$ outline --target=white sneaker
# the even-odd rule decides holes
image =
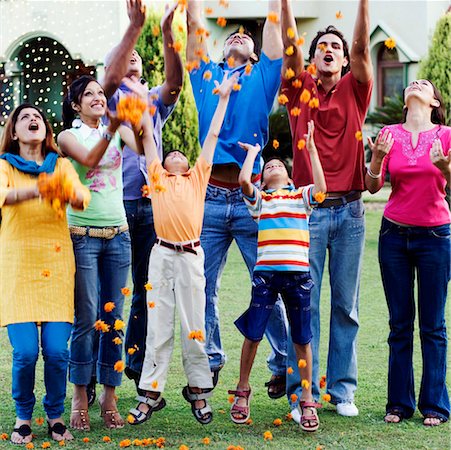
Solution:
[[[356,406],[353,401],[349,401],[347,402],[343,402],[339,403],[336,405],[337,411],[338,414],[342,416],[351,417],[358,416],[359,412],[357,407]]]
[[[301,414],[298,407],[297,407],[291,411],[292,420],[298,424],[300,424]]]

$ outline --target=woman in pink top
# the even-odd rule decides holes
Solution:
[[[424,418],[423,425],[436,426],[447,421],[450,414],[450,405],[446,384],[446,362],[447,340],[444,313],[451,268],[450,211],[445,192],[446,185],[450,183],[451,167],[451,128],[444,125],[444,110],[442,97],[436,87],[428,80],[418,80],[409,84],[404,92],[405,106],[403,123],[389,126],[381,130],[375,143],[369,141],[373,156],[365,180],[368,189],[372,194],[382,187],[386,171],[390,172],[392,191],[384,211],[379,242],[379,259],[383,283],[390,316],[388,391],[385,421],[389,423],[398,423],[404,418],[411,418],[415,409],[415,399],[412,357],[415,312],[414,283],[417,277],[418,293],[418,313],[423,362],[423,369],[418,406]]]

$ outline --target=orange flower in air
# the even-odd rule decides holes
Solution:
[[[126,287],[122,287],[124,288],[121,288],[121,291],[122,295],[127,296],[128,296],[132,293],[131,292],[130,288]]]
[[[298,362],[298,367],[301,368],[305,368],[307,365],[307,363],[305,359],[300,359]]]
[[[118,331],[122,330],[125,326],[125,325],[124,321],[120,320],[121,319],[116,319],[114,324],[114,328],[117,332]]]
[[[290,400],[292,403],[296,403],[298,399],[298,396],[295,394],[291,394],[290,399]]]
[[[143,198],[144,197],[145,197],[149,196],[151,192],[150,188],[151,187],[147,185],[143,185],[141,188]]]
[[[390,50],[394,49],[396,46],[396,42],[391,36],[384,41],[385,46]]]
[[[91,440],[87,437],[85,437],[81,440],[85,443],[91,442],[89,441]]]
[[[230,68],[234,68],[235,66],[235,58],[232,56],[231,56],[227,59],[227,63]]]
[[[272,11],[270,13],[269,11],[267,18],[271,23],[275,23],[275,24],[279,23],[279,16],[276,12]]]
[[[303,150],[305,148],[306,144],[306,143],[305,139],[300,139],[299,141],[298,139],[297,146],[298,150]]]
[[[155,188],[155,193],[161,193],[166,192],[166,188],[164,186],[160,185],[156,185]]]
[[[241,86],[242,87],[239,83],[235,83],[232,88],[234,91],[238,91],[241,90]]]
[[[225,27],[227,23],[227,20],[223,17],[218,17],[217,22],[218,26],[223,27]]]
[[[285,51],[285,54],[288,56],[290,56],[294,54],[294,48],[293,46],[289,46]]]
[[[111,442],[111,438],[108,436],[103,436],[102,441],[106,443]]]
[[[309,64],[309,65],[306,70],[307,70],[307,72],[314,76],[315,74],[316,76],[316,66],[313,62],[312,64]]]
[[[263,437],[265,441],[272,440],[273,440],[273,436],[271,432],[270,431],[266,431],[263,433]]]
[[[121,441],[120,440],[119,447],[123,448],[132,446],[131,445],[131,441],[130,439],[126,439]]]
[[[276,139],[274,139],[272,144],[274,149],[278,150],[276,149],[278,149],[280,145],[278,140]]]
[[[196,340],[200,342],[202,342],[206,339],[204,339],[203,331],[201,330],[194,330],[190,332],[188,336],[188,339],[192,340]]]
[[[116,337],[111,341],[115,344],[118,345],[122,344],[122,339],[118,337]]]
[[[135,95],[128,95],[122,97],[117,104],[117,108],[116,110],[118,119],[122,121],[128,122],[136,126],[141,122],[142,115],[147,108],[147,103],[139,97]]]
[[[324,394],[322,397],[324,401],[329,402],[331,401],[331,395],[329,394]]]
[[[319,99],[316,97],[313,98],[309,101],[308,106],[311,108],[318,108],[319,106]]]
[[[98,331],[105,333],[110,331],[110,325],[106,324],[105,322],[101,320],[97,320],[94,324],[94,328]]]
[[[279,104],[284,105],[288,102],[288,97],[284,94],[282,94],[278,96],[278,100]]]
[[[2,433],[0,436],[0,440],[4,440],[5,441],[9,439],[9,437],[7,433]]]
[[[60,251],[61,253],[61,245],[58,243],[57,242],[54,246],[55,252],[59,253]]]
[[[321,192],[316,192],[318,193],[314,194],[314,199],[317,203],[321,203],[325,200],[326,196],[325,193]],[[320,388],[324,387],[325,385],[325,380],[324,382],[321,378],[320,382]],[[323,384],[323,386],[321,386],[322,382]]]
[[[287,68],[285,72],[284,78],[285,77],[286,79],[290,79],[294,77],[295,75],[295,73],[293,69],[289,68]]]
[[[113,302],[107,302],[106,304],[105,302],[104,308],[105,312],[111,312],[115,307],[115,303]]]
[[[247,64],[244,71],[245,74],[248,75],[250,74],[252,70],[252,66],[251,64]]]
[[[154,25],[152,28],[152,34],[154,37],[158,37],[160,33],[160,27],[158,25]]]
[[[202,443],[205,445],[209,445],[210,443],[210,438],[206,437],[202,439]]]
[[[292,82],[292,86],[296,88],[301,88],[302,86],[302,81],[298,79],[297,79]]]
[[[149,106],[148,110],[150,115],[153,116],[154,116],[157,110],[157,107],[154,105],[150,105],[152,106]],[[171,93],[172,95],[172,92]]]
[[[187,6],[187,0],[178,0],[178,5],[180,8],[182,13],[184,11]]]
[[[289,27],[287,30],[287,36],[289,39],[293,39],[295,36],[295,32],[293,28]]]
[[[210,62],[210,58],[208,56],[204,55],[201,59],[207,64]]]
[[[305,41],[304,37],[299,37],[296,41],[296,45],[298,46],[302,46],[303,45]]]
[[[43,417],[39,417],[35,419],[35,423],[39,426],[40,426],[44,423],[44,419]]]
[[[294,371],[292,367],[288,367],[287,369],[287,373],[291,375],[291,373],[292,375]]]
[[[363,138],[362,133],[360,130],[355,133],[355,137],[357,141],[362,141]]]
[[[311,94],[309,90],[305,89],[304,89],[301,94],[300,99],[301,102],[304,103],[309,103],[309,102],[311,98]]]
[[[172,46],[175,52],[179,53],[182,49],[182,42],[178,41],[177,42],[176,40]]]
[[[229,7],[229,3],[228,0],[219,0],[219,5],[225,8],[228,8]]]
[[[127,353],[130,355],[133,355],[136,351],[137,349],[133,347],[131,347],[127,349]]]
[[[310,382],[308,380],[304,379],[302,379],[301,383],[301,387],[304,389],[309,389],[310,386]]]
[[[148,307],[152,309],[153,308],[155,307],[155,302],[151,301],[148,302]]]
[[[327,46],[323,43],[321,43],[317,45],[317,47],[321,52],[325,53],[327,50]]]
[[[114,370],[117,372],[123,372],[125,367],[125,365],[124,361],[120,360],[118,360],[114,365]]]
[[[151,283],[149,282],[147,282],[144,286],[146,291],[149,291],[153,289],[153,287]]]
[[[158,381],[153,381],[151,384],[151,385],[153,389],[157,389],[158,385]]]
[[[296,117],[300,115],[301,113],[301,109],[298,107],[294,107],[290,110],[290,114],[294,117]]]
[[[275,420],[274,418],[273,425],[277,427],[281,425],[282,424],[282,420],[280,418],[276,418]]]
[[[44,449],[50,448],[51,446],[50,442],[46,441],[42,443],[41,447]]]
[[[209,7],[206,7],[204,10],[205,14],[207,15],[211,15],[213,13],[213,9]]]
[[[208,81],[211,80],[212,76],[212,72],[207,70],[207,72],[206,70],[203,76],[203,80],[204,79]]]
[[[50,271],[48,270],[43,270],[41,274],[44,278],[49,278],[50,276]]]
[[[337,11],[335,15],[336,17],[336,19],[342,19],[343,17],[343,15],[341,11],[339,11],[341,10]]]

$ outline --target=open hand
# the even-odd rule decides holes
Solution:
[[[228,77],[228,73],[227,70],[224,74],[223,80],[222,80],[221,84],[216,80],[214,80],[215,86],[214,92],[218,94],[219,96],[224,98],[229,96],[233,88],[233,87],[237,82],[239,76],[238,72],[235,72],[232,76]]]
[[[258,145],[258,143],[254,145],[246,143],[238,142],[238,144],[241,148],[249,153],[259,154],[261,148],[259,143]]]
[[[143,27],[145,21],[146,15],[146,7],[142,4],[142,0],[127,0],[127,12],[130,22],[134,25],[140,28]]]
[[[175,11],[177,9],[178,3],[177,1],[172,4],[173,5],[166,4],[165,7],[165,11],[160,23],[161,28],[162,32],[168,31],[172,29],[172,25]]]
[[[439,170],[444,171],[450,165],[451,157],[451,150],[449,151],[447,156],[444,155],[441,141],[437,138],[433,143],[430,152],[430,160]]]
[[[315,128],[313,119],[308,122],[308,132],[304,136],[306,142],[306,146],[309,153],[318,151],[317,150],[316,145],[314,139],[314,130]]]
[[[128,88],[135,94],[140,97],[147,103],[148,99],[148,94],[149,90],[148,88],[148,84],[146,81],[143,85],[137,77],[133,76],[130,76],[132,77],[124,77],[122,80],[123,84],[125,84],[127,88]]]
[[[368,144],[371,151],[378,161],[382,161],[392,148],[394,142],[394,138],[388,129],[386,129],[383,134],[379,133],[374,143],[370,137],[368,137]]]

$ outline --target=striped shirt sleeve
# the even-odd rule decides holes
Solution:
[[[253,186],[254,191],[252,197],[246,196],[243,192],[243,199],[247,207],[249,212],[254,220],[258,222],[260,216],[262,204],[261,192],[255,187],[257,186]]]

